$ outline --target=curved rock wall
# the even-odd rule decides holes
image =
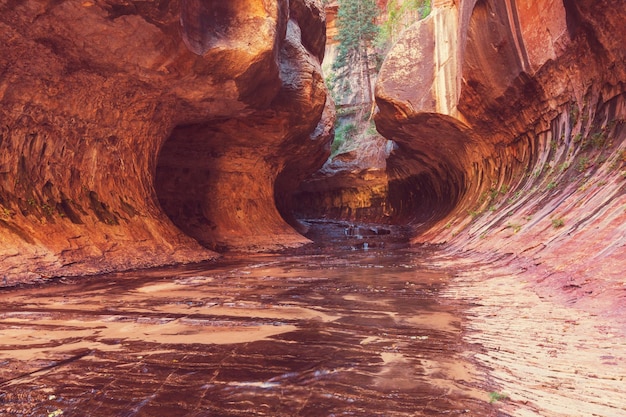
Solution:
[[[320,71],[323,48],[324,13],[320,0],[204,2],[196,0],[146,1],[50,1],[20,0],[1,3],[0,12],[0,265],[8,280],[51,274],[72,274],[207,259],[215,255],[206,248],[270,248],[305,242],[280,216],[274,204],[274,183],[280,173],[297,166],[301,176],[320,167],[328,154],[329,128],[335,113],[328,108],[326,91]],[[276,191],[289,195],[291,183]]]
[[[437,2],[431,16],[412,27],[395,46],[382,67],[377,88],[377,101],[380,111],[375,120],[381,133],[399,146],[387,162],[390,171],[402,182],[423,174],[430,189],[419,196],[426,232],[414,239],[418,242],[449,242],[451,250],[496,251],[514,253],[545,264],[551,271],[575,271],[586,278],[598,273],[620,281],[626,253],[626,48],[626,30],[622,24],[626,9],[624,1],[525,1],[466,0]]]

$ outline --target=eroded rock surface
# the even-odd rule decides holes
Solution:
[[[568,358],[585,356],[577,349],[597,346],[593,342],[609,334],[620,340],[626,332],[624,282],[626,259],[626,69],[623,44],[626,32],[620,23],[626,15],[626,3],[613,1],[545,2],[442,1],[431,16],[408,30],[384,63],[377,88],[378,105],[377,126],[382,134],[397,143],[397,149],[387,161],[388,170],[398,173],[399,181],[420,175],[435,185],[416,197],[424,222],[414,242],[441,244],[451,266],[465,268],[461,274],[476,280],[469,287],[479,301],[489,298],[489,281],[495,276],[503,293],[510,293],[513,303],[507,319],[500,301],[493,303],[493,318],[474,328],[484,342],[496,328],[491,344],[494,353],[504,346],[514,355],[493,353],[480,358],[505,391],[516,391],[515,386],[539,373],[517,362],[520,357],[530,357],[543,369],[558,369],[560,381],[578,373]],[[573,317],[600,317],[598,322],[579,331],[581,344],[568,337],[563,329],[553,338],[569,352],[549,350],[548,355],[562,363],[542,356],[543,342],[525,344],[533,325],[526,314],[551,322],[555,318],[522,300],[528,294],[550,302],[549,312],[566,308]],[[519,416],[535,408],[540,415],[585,415],[595,402],[583,387],[556,396],[549,393],[549,385],[534,381],[519,389],[521,400],[508,411]],[[607,391],[600,414],[611,415],[621,394]],[[610,374],[612,367],[623,370],[622,364],[610,363],[599,373]],[[584,377],[578,387],[589,385]]]
[[[431,15],[410,28],[390,52],[381,70],[377,87],[377,129],[397,145],[387,162],[388,178],[406,186],[406,207],[419,212],[413,217],[420,233],[415,242],[448,243],[451,251],[466,250],[515,253],[530,264],[541,265],[543,277],[551,276],[557,286],[574,284],[582,293],[592,280],[599,286],[622,287],[626,232],[626,96],[625,91],[626,69],[623,44],[626,32],[620,23],[626,14],[624,2],[549,2],[437,1]]]
[[[377,130],[397,145],[386,161],[387,181],[397,184],[406,214],[390,221],[409,221],[415,232],[414,243],[437,244],[440,249],[431,261],[456,271],[459,288],[449,287],[451,298],[466,297],[477,304],[465,339],[486,349],[475,358],[488,367],[499,391],[510,395],[502,410],[507,415],[574,416],[623,414],[623,357],[620,353],[626,331],[626,134],[626,31],[623,25],[626,3],[615,1],[436,1],[431,16],[411,27],[388,55],[377,80]],[[364,188],[350,195],[344,171],[335,179],[325,178],[326,190],[317,176],[303,186],[324,196],[316,212],[338,218],[333,195],[345,195],[348,208],[374,195]]]
[[[506,205],[528,196],[528,207],[541,200],[553,202],[558,207],[573,186],[565,187],[566,183],[573,182],[580,186],[590,178],[607,182],[604,203],[619,208],[623,189],[624,107],[624,49],[618,46],[626,34],[616,27],[626,11],[622,2],[602,2],[591,7],[589,2],[527,2],[522,5],[514,2],[465,1],[437,3],[431,16],[412,27],[392,50],[383,66],[377,88],[378,105],[377,126],[384,135],[397,143],[399,151],[388,162],[389,167],[400,166],[408,176],[416,172],[427,175],[435,185],[433,195],[423,197],[423,201],[453,201],[446,215],[432,217],[438,224],[420,240],[449,240],[450,233],[442,233],[441,226],[447,224],[460,226],[452,229],[461,232],[472,219],[466,212],[511,211]]]
[[[300,177],[319,168],[327,157],[329,133],[334,112],[328,108],[326,91],[319,67],[323,55],[324,15],[321,2],[308,0],[207,2],[188,0],[156,2],[124,1],[45,2],[25,0],[0,2],[0,263],[8,281],[41,275],[82,273],[211,258],[214,254],[205,248],[265,248],[295,245],[307,241],[281,219],[274,202],[274,182],[280,174],[296,166]],[[296,187],[288,181],[283,187]]]
[[[475,256],[477,261],[497,252],[508,264],[529,272],[528,280],[556,291],[562,299],[614,315],[626,308],[622,299],[626,253],[626,69],[624,43],[626,31],[621,23],[626,15],[626,4],[616,1],[555,1],[505,2],[468,0],[435,2],[431,15],[408,29],[387,56],[380,73],[376,92],[379,111],[375,118],[378,131],[396,145],[373,183],[383,184],[379,188],[359,186],[364,169],[323,170],[302,186],[301,191],[316,195],[318,217],[350,218],[354,207],[360,207],[360,213],[378,222],[382,210],[371,209],[378,202],[394,202],[395,209],[386,211],[388,221],[413,225],[416,243],[442,244],[450,255]]]
[[[327,161],[321,169],[302,183],[293,197],[294,202],[293,209],[296,216],[302,219],[332,218],[353,221],[362,221],[387,223],[396,207],[389,199],[389,183],[386,167],[386,160],[393,148],[393,143],[378,135],[374,134],[360,137]]]

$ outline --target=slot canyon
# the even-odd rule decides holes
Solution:
[[[322,65],[327,54],[327,1],[318,0],[0,0],[0,331],[0,414],[10,416],[334,416],[626,416],[626,26],[626,3],[621,0],[433,0],[431,14],[407,27],[389,49],[378,71],[372,117],[379,139],[375,145],[329,158],[339,111],[326,84]]]

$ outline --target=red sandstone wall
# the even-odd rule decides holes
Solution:
[[[315,171],[327,157],[332,111],[326,111],[327,96],[320,69],[325,37],[324,11],[319,0],[207,2],[188,0],[155,3],[113,0],[49,2],[27,0],[4,2],[0,5],[0,271],[10,281],[54,274],[72,274],[207,259],[216,255],[199,244],[211,248],[236,247],[269,248],[306,242],[280,216],[274,204],[274,181],[284,171],[299,167],[298,176]]]
[[[377,101],[381,112],[376,117],[378,130],[398,143],[398,152],[387,161],[401,179],[424,175],[435,185],[422,197],[428,231],[417,238],[416,242],[448,242],[451,250],[470,250],[486,253],[510,253],[546,268],[546,274],[571,277],[578,281],[600,277],[619,285],[626,257],[626,63],[623,45],[626,35],[622,22],[626,13],[626,4],[619,1],[580,2],[542,1],[481,1],[440,2],[430,17],[412,27],[390,53],[382,69],[377,87]],[[454,201],[443,214],[435,208],[445,201]]]

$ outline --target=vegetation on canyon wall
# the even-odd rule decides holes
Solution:
[[[431,9],[431,0],[391,0],[382,5],[374,0],[337,0],[338,11],[336,20],[337,36],[332,41],[338,44],[335,53],[325,58],[328,62],[326,80],[329,88],[338,107],[338,117],[332,149],[331,157],[338,154],[351,151],[358,147],[360,142],[369,143],[379,137],[371,120],[374,110],[374,86],[378,72],[387,52],[400,33],[412,24],[428,15]]]
[[[386,50],[395,42],[401,32],[417,21],[424,18],[430,14],[431,8],[431,0],[390,0],[387,4],[379,26],[379,35],[377,39],[379,47]]]
[[[496,2],[468,2],[439,4],[428,17],[407,28],[393,44],[377,77],[376,98],[380,111],[375,118],[377,130],[394,143],[383,173],[376,174],[383,184],[379,187],[353,185],[349,191],[335,187],[334,180],[318,177],[306,185],[306,196],[301,196],[309,207],[318,207],[318,215],[340,212],[344,219],[371,215],[373,204],[385,203],[375,220],[405,221],[422,226],[415,242],[472,245],[489,250],[507,245],[515,252],[556,251],[542,241],[546,236],[560,248],[573,245],[571,236],[593,241],[588,225],[595,224],[611,238],[602,239],[609,249],[597,253],[623,252],[625,172],[623,68],[623,32],[607,13],[594,12],[590,2],[574,5],[550,4],[550,20],[539,18],[537,2],[511,10]],[[329,163],[327,173],[344,169],[342,184],[348,183],[347,175],[358,185],[360,177],[373,177],[365,165],[358,166],[355,144],[364,141],[361,132],[371,130],[367,117],[349,119],[340,105],[335,163]],[[622,3],[608,2],[606,10],[615,9],[615,17],[624,14]],[[574,254],[554,259],[574,261]],[[351,210],[338,210],[341,204]],[[386,196],[379,193],[384,187]]]
[[[337,43],[337,48],[332,55],[325,58],[327,63],[327,80],[337,104],[361,105],[366,106],[373,102],[373,86],[378,72],[386,54],[401,32],[417,21],[427,16],[431,9],[431,0],[391,0],[382,7],[374,0],[339,0],[331,3],[337,7],[336,25],[337,29],[336,38],[328,41]]]
[[[352,64],[356,64],[359,74],[359,89],[362,93],[361,103],[365,104],[373,102],[373,95],[371,79],[371,51],[375,40],[379,32],[375,22],[379,12],[375,0],[339,0],[339,6],[337,18],[338,36],[338,53],[333,63],[332,68],[335,74],[335,80],[345,80],[350,72]],[[336,85],[340,92],[348,86],[346,82]]]

